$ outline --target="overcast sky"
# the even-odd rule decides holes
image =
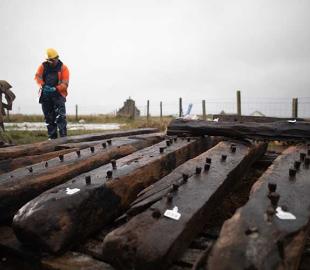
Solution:
[[[12,85],[17,98],[14,104],[14,110],[24,113],[40,112],[40,106],[37,102],[37,94],[38,88],[33,79],[37,67],[45,58],[45,48],[52,47],[57,49],[61,60],[69,67],[71,74],[67,106],[69,112],[73,113],[73,105],[78,104],[87,112],[107,113],[122,106],[124,100],[130,96],[136,100],[139,107],[144,106],[148,98],[152,104],[157,104],[162,100],[168,107],[177,106],[178,96],[194,103],[203,99],[210,100],[234,100],[236,90],[241,89],[243,99],[310,97],[310,0],[187,0],[52,0],[0,0],[0,79],[6,80]]]

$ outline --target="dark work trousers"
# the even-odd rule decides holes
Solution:
[[[64,137],[67,136],[67,131],[66,110],[65,105],[66,99],[62,96],[56,91],[49,93],[45,93],[43,92],[40,98],[40,102],[42,105],[42,111],[43,111],[48,132],[48,137],[51,139],[55,139],[58,137],[57,130],[57,126],[58,128],[60,137]]]

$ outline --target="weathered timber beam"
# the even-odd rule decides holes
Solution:
[[[13,158],[30,155],[34,155],[54,151],[56,146],[67,143],[75,143],[87,141],[93,141],[98,140],[109,139],[115,137],[120,137],[134,135],[153,133],[158,132],[158,129],[152,128],[144,128],[142,129],[137,129],[122,131],[111,131],[102,133],[86,134],[74,136],[70,136],[36,143],[16,146],[5,148],[0,148],[0,159]]]
[[[299,261],[307,234],[309,229],[310,219],[310,185],[309,178],[310,174],[309,163],[310,159],[307,155],[308,149],[302,146],[292,146],[283,152],[252,187],[250,199],[243,207],[239,208],[232,218],[226,221],[223,226],[218,240],[213,248],[207,264],[209,270],[232,269],[236,270],[241,269],[298,269]],[[286,220],[279,217],[277,207],[281,207],[286,212],[292,213],[297,219]]]
[[[213,119],[216,119],[221,122],[250,122],[263,123],[267,123],[281,121],[295,120],[300,121],[306,121],[306,119],[300,118],[283,118],[277,117],[257,116],[251,116],[232,114],[215,114],[214,116],[213,114]]]
[[[255,160],[259,158],[266,151],[266,144],[253,145],[236,144],[236,152],[231,152],[231,143],[227,142],[221,142],[197,158],[196,166],[191,168],[196,172],[180,186],[173,186],[170,195],[154,204],[146,211],[133,217],[130,221],[107,235],[104,240],[103,251],[103,258],[109,261],[119,269],[142,269],[146,270],[153,269],[165,269],[188,247],[195,236],[201,231],[208,220],[208,214],[222,199],[231,190],[231,186],[237,182],[247,170]],[[178,207],[178,211],[181,215],[179,220],[170,219],[164,216],[165,211],[173,209],[174,207]],[[211,162],[206,166],[206,158],[211,158]]]
[[[106,165],[75,178],[42,194],[22,207],[14,217],[13,226],[17,236],[22,241],[54,253],[64,251],[74,244],[79,242],[100,229],[120,215],[123,211],[127,209],[138,193],[147,186],[153,183],[169,173],[176,167],[207,149],[212,142],[212,138],[197,138],[199,139],[173,141],[167,146],[165,141],[158,144],[141,150],[118,160],[116,165]],[[68,188],[72,190],[76,189],[77,193],[68,196]]]
[[[161,134],[151,134],[142,136],[141,140],[137,135],[136,139],[129,139],[123,138],[111,140],[111,145],[99,146],[89,149],[85,149],[75,153],[69,153],[58,158],[52,159],[47,162],[42,162],[34,165],[28,168],[21,168],[5,174],[0,175],[0,222],[4,221],[11,218],[21,206],[41,193],[46,190],[64,182],[80,174],[99,167],[111,161],[111,159],[116,159],[130,154],[138,150],[159,142],[165,137]]]
[[[59,156],[63,155],[79,150],[78,148],[69,148],[71,149],[66,149],[57,151],[49,152],[44,154],[38,155],[29,156],[21,157],[13,159],[11,158],[3,160],[0,160],[0,174],[12,171],[19,168],[31,165],[38,163],[42,161],[46,161]]]
[[[217,122],[197,120],[176,119],[169,124],[167,132],[168,135],[188,135],[197,136],[202,135],[219,136],[223,136],[237,138],[265,139],[270,140],[296,140],[303,141],[310,140],[310,122],[298,122],[293,123],[287,122],[261,123],[256,123],[250,122],[246,123],[224,122]]]

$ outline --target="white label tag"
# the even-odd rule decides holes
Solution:
[[[289,123],[296,123],[297,122],[295,118],[294,120],[288,120]]]
[[[178,211],[178,207],[175,207],[171,210],[166,210],[164,214],[164,216],[165,216],[172,219],[177,220],[179,220],[181,216],[181,215]]]
[[[296,218],[293,214],[289,212],[283,211],[281,207],[277,207],[276,210],[276,216],[281,219],[286,220],[295,220]]]
[[[81,190],[77,188],[69,189],[71,188],[66,188],[66,192],[69,196],[70,195],[74,194],[80,191]]]

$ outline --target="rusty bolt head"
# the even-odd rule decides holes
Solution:
[[[273,183],[268,183],[269,194],[270,193],[275,192],[277,187],[277,184]]]
[[[95,152],[95,148],[96,147],[92,146],[90,148],[91,153],[94,153]]]
[[[170,192],[169,192],[166,197],[167,198],[167,202],[170,202],[168,203],[172,202],[173,198],[173,194]]]
[[[86,178],[85,179],[86,185],[90,185],[91,183],[91,176],[89,175],[84,177]]]
[[[308,157],[306,157],[305,160],[305,165],[308,166],[310,165],[310,158]]]
[[[202,168],[197,166],[195,172],[197,175],[201,173]]]
[[[173,138],[171,138],[169,140],[171,145],[172,143],[173,145]]]
[[[212,159],[210,158],[206,158],[206,163],[212,164],[211,163]]]
[[[173,191],[177,191],[179,189],[179,185],[177,183],[173,183],[171,189]]]
[[[78,159],[81,155],[81,154],[80,150],[77,150],[76,152]]]
[[[290,168],[289,171],[289,176],[291,177],[295,177],[296,173],[296,169]]]
[[[102,145],[103,148],[107,148],[105,147],[107,146],[105,142],[103,142]]]
[[[221,161],[226,161],[227,157],[227,155],[222,155],[221,157]]]
[[[300,161],[304,161],[306,156],[306,153],[302,152],[300,154]]]
[[[301,161],[295,161],[294,163],[294,167],[297,171],[298,170],[300,169]]]
[[[161,147],[159,148],[160,152],[160,153],[164,153],[165,147]]]
[[[117,169],[116,160],[114,159],[111,160],[112,167],[113,169]]]
[[[182,176],[183,182],[187,182],[189,177],[188,174],[183,173]]]
[[[113,171],[109,170],[107,172],[107,176],[105,176],[109,179],[111,179],[113,175]]]
[[[108,140],[107,141],[108,145],[112,145],[112,140],[110,139]]]
[[[204,168],[205,171],[209,171],[210,167],[211,164],[209,163],[205,163]]]
[[[59,155],[60,162],[63,162],[64,160],[64,155]]]
[[[170,140],[166,140],[166,145],[168,146],[172,145],[171,144]]]
[[[191,138],[189,137],[187,137],[187,142],[190,142],[191,140]]]
[[[34,172],[33,171],[33,168],[31,167],[29,167],[27,168],[30,173]]]
[[[236,145],[235,144],[231,144],[230,148],[232,153],[235,153],[236,151]]]
[[[45,168],[48,168],[48,162],[46,160],[44,167],[45,165]]]
[[[177,137],[175,137],[173,138],[174,142],[177,142]]]
[[[273,192],[269,194],[269,198],[273,207],[276,207],[278,204],[279,198],[280,200],[280,196],[277,192]]]
[[[161,213],[159,209],[157,209],[157,208],[153,210],[152,215],[153,218],[158,219],[161,217]]]

